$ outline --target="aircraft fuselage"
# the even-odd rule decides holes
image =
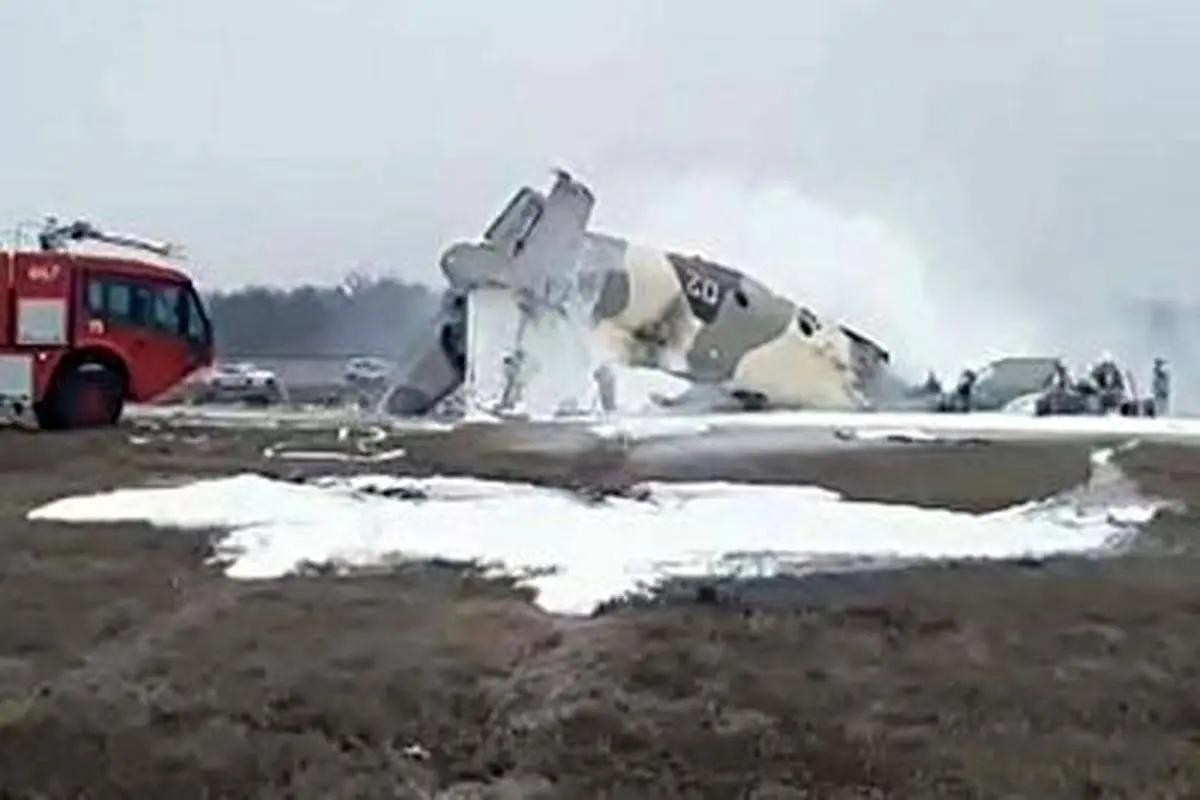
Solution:
[[[889,361],[887,352],[871,340],[779,294],[742,271],[704,258],[633,244],[622,238],[585,230],[594,201],[589,188],[562,172],[547,195],[524,186],[506,205],[479,242],[454,244],[442,257],[442,269],[451,288],[428,341],[418,344],[384,403],[391,413],[422,414],[464,382],[475,384],[482,372],[499,373],[495,347],[483,348],[485,337],[512,338],[511,351],[502,357],[504,370],[519,370],[538,322],[568,317],[567,306],[582,306],[586,312],[578,324],[588,327],[603,356],[613,362],[665,370],[699,384],[716,386],[748,408],[780,407],[855,410],[865,407],[864,384]]]

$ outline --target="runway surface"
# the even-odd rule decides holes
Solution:
[[[154,421],[166,425],[275,430],[372,429],[397,434],[446,434],[470,430],[493,442],[524,450],[540,449],[565,452],[590,449],[604,442],[617,442],[627,446],[655,444],[662,453],[707,455],[728,452],[762,453],[885,445],[900,442],[1085,442],[1101,444],[1135,440],[1144,443],[1200,444],[1200,419],[1101,417],[1034,417],[997,413],[964,414],[799,412],[793,411],[727,414],[658,414],[620,415],[604,418],[533,421],[484,419],[457,421],[396,418],[356,409],[255,409],[208,407],[141,407],[129,408],[129,418],[135,421]]]

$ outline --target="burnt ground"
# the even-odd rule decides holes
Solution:
[[[619,608],[585,621],[550,617],[513,589],[443,567],[347,578],[311,577],[235,584],[204,563],[214,536],[119,525],[64,526],[24,521],[25,510],[60,495],[181,475],[225,474],[236,469],[297,470],[259,458],[263,434],[243,433],[133,445],[124,433],[27,434],[0,432],[0,796],[22,798],[756,797],[896,797],[1159,798],[1200,796],[1200,597],[1194,515],[1163,515],[1132,554],[1116,559],[927,567],[791,581],[761,604],[748,597],[701,597],[645,608]],[[1086,470],[1086,447],[993,445],[966,449],[919,447],[693,465],[692,472],[736,472],[740,478],[816,481],[854,496],[985,510],[1078,484]],[[412,470],[429,472],[484,461],[493,473],[516,472],[571,483],[637,479],[612,453],[554,464],[544,456],[497,458],[472,441],[437,448],[414,441]],[[1184,448],[1144,447],[1123,456],[1128,471],[1145,490],[1200,506],[1200,459]]]

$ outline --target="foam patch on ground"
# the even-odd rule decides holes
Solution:
[[[328,478],[311,484],[296,484],[247,474],[171,487],[129,489],[59,500],[30,512],[29,519],[74,522],[142,521],[165,527],[229,529],[223,555],[232,559],[229,575],[248,579],[286,575],[303,562],[331,560],[354,566],[435,558],[492,564],[504,572],[529,574],[543,607],[557,612],[588,613],[600,602],[675,578],[713,575],[758,577],[803,571],[831,558],[912,559],[1000,558],[1074,552],[1098,552],[1124,541],[1161,506],[1127,492],[1110,492],[1097,503],[1087,491],[984,515],[851,501],[818,487],[746,485],[719,483],[647,483],[641,496],[584,500],[572,493],[520,483],[442,477],[418,480],[387,477]]]

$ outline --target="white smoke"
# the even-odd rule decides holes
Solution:
[[[870,217],[846,215],[817,202],[786,181],[749,182],[717,174],[697,174],[685,178],[604,195],[597,210],[597,227],[647,244],[701,254],[739,268],[797,302],[811,305],[818,314],[835,317],[882,342],[892,353],[897,370],[918,379],[930,368],[948,377],[1002,355],[1046,351],[1038,348],[1038,322],[977,277],[959,275],[951,268],[932,269],[902,231]]]

